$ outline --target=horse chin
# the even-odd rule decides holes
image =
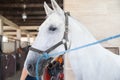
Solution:
[[[48,63],[50,63],[53,59],[54,58],[51,58],[47,59],[43,59],[40,61],[39,68],[38,67],[39,76],[43,75],[43,73]]]
[[[41,65],[46,65],[42,63],[44,63],[44,60],[40,61],[40,62],[38,66],[38,70],[37,71],[40,77],[42,75],[44,70],[44,66]],[[28,74],[33,77],[36,77],[36,65],[35,68],[33,71],[28,71]]]

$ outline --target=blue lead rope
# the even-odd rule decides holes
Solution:
[[[67,52],[73,51],[87,47],[101,43],[107,41],[118,38],[120,37],[120,34],[116,35],[106,38],[99,40],[95,42],[90,43],[82,46],[71,49],[65,50],[67,51],[63,51],[56,53],[50,53],[52,54],[43,53],[42,57],[40,56],[37,61],[36,66],[36,79],[39,80],[38,66],[41,59],[42,58],[48,59],[48,58],[59,55],[63,55],[65,53],[69,53]]]
[[[39,73],[38,69],[39,63],[43,57],[43,54],[41,58],[41,55],[37,60],[36,67],[35,71],[36,69],[36,80],[39,80]]]
[[[62,52],[47,54],[51,57],[54,56],[61,55],[68,52],[73,51],[87,47],[95,45],[103,42],[108,41],[113,39],[118,38],[120,37],[120,34],[119,34],[117,35],[116,35],[106,38],[100,40],[90,43],[89,43],[85,45],[81,46],[71,49],[69,49],[65,51],[60,51]]]

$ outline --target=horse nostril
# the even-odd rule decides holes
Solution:
[[[27,67],[28,71],[32,72],[34,69],[34,65],[30,64],[29,63]]]

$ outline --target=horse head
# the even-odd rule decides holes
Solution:
[[[39,31],[35,40],[31,47],[33,49],[29,50],[28,55],[25,62],[24,66],[28,71],[31,76],[35,76],[36,75],[35,72],[35,67],[37,60],[41,55],[42,57],[42,54],[39,54],[39,51],[43,52],[47,51],[48,51],[48,52],[50,54],[54,52],[58,52],[64,50],[65,50],[63,42],[64,40],[62,39],[66,39],[63,37],[66,36],[65,31],[66,31],[65,24],[65,17],[64,12],[58,5],[55,1],[56,0],[51,0],[52,5],[53,9],[53,10],[49,7],[48,6],[46,3],[47,2],[44,2],[44,6],[45,10],[47,16],[45,21],[43,22],[39,28]],[[51,50],[49,49],[55,45],[60,43],[61,41],[61,44],[55,48]],[[38,65],[41,66],[44,61],[44,59],[40,60],[43,61]],[[49,51],[47,50],[50,50],[50,51]],[[41,70],[40,68],[39,70]]]

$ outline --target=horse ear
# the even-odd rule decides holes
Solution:
[[[44,2],[44,8],[47,16],[48,16],[53,12],[51,8],[48,6],[46,2]]]
[[[63,14],[64,13],[62,9],[60,7],[55,0],[51,0],[51,2],[53,9],[59,13]]]

